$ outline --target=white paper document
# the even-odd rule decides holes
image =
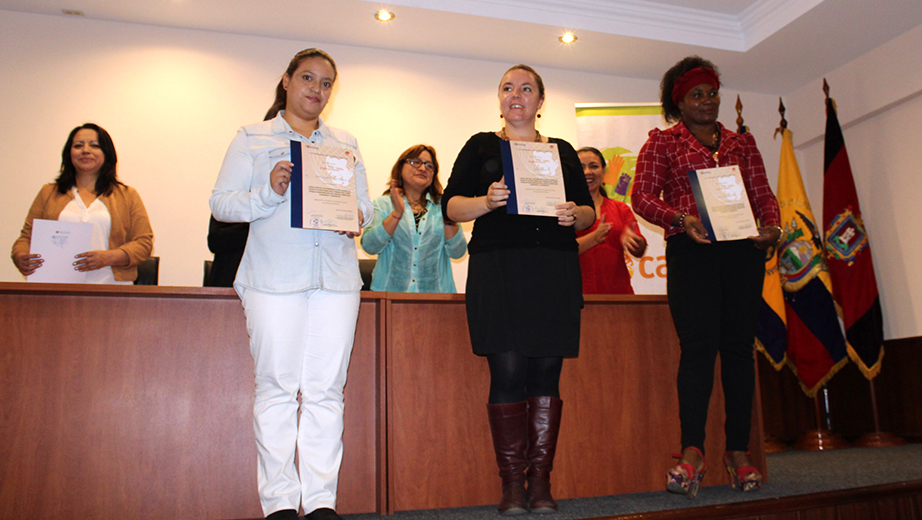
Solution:
[[[707,169],[690,170],[688,174],[702,223],[708,232],[708,238],[713,241],[724,241],[744,239],[759,234],[740,169],[737,165]]]
[[[61,283],[85,283],[87,273],[78,271],[74,269],[75,255],[89,251],[90,247],[93,227],[90,223],[78,223],[53,220],[33,219],[30,249],[30,254],[39,254],[44,261],[41,267],[28,276],[27,281],[32,282]]]
[[[546,143],[515,141],[502,141],[501,145],[505,183],[510,191],[507,203],[507,213],[512,214],[556,217],[556,205],[566,202],[565,188],[558,146],[554,143]]]
[[[338,148],[291,140],[291,159],[294,164],[292,169],[291,200],[291,227],[358,232],[359,227],[355,172],[356,157],[352,151]]]

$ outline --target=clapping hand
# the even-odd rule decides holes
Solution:
[[[390,197],[394,208],[392,214],[396,219],[400,219],[405,211],[405,206],[403,196],[403,190],[398,186],[398,182],[393,178],[390,182]]]
[[[592,236],[594,241],[597,245],[604,243],[611,228],[611,223],[606,222],[606,215],[602,214],[599,224],[595,231],[592,232]]]
[[[633,256],[639,258],[644,254],[647,244],[645,238],[633,230],[631,226],[627,226],[622,230],[621,242],[624,249]]]

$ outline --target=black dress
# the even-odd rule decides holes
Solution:
[[[583,304],[578,249],[574,227],[559,226],[556,218],[508,214],[504,206],[477,218],[468,248],[470,256],[466,289],[466,305],[469,329],[474,354],[483,355],[512,351],[528,357],[577,356],[579,351],[580,313]],[[501,139],[491,131],[473,135],[458,155],[442,199],[444,215],[449,201],[455,195],[470,197],[485,196],[490,184],[502,179]],[[594,207],[577,154],[567,141],[551,138],[550,142],[558,144],[567,200],[582,206]]]

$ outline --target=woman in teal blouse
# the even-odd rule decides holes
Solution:
[[[463,257],[468,246],[458,224],[444,222],[440,202],[442,187],[438,179],[438,163],[434,147],[420,144],[411,147],[402,153],[392,169],[389,187],[374,203],[374,222],[362,233],[361,244],[366,253],[379,255],[373,273],[371,291],[427,293],[457,293],[449,259]]]

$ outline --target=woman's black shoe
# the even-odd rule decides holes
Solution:
[[[320,508],[316,510],[305,516],[305,520],[343,520],[333,509],[327,508]]]

